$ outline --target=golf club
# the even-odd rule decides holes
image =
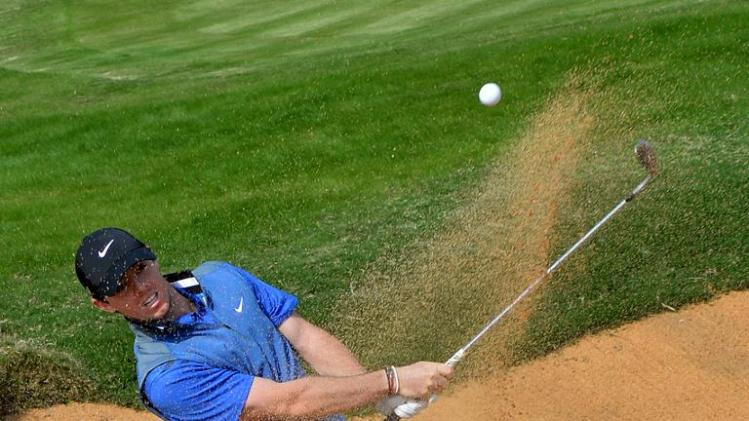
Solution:
[[[445,364],[453,368],[462,360],[469,350],[483,336],[502,319],[549,275],[556,271],[563,261],[573,253],[627,203],[631,201],[642,191],[657,174],[657,162],[654,150],[648,141],[640,140],[635,147],[635,153],[638,160],[648,173],[645,179],[641,182],[620,202],[599,221],[582,237],[546,269],[544,273],[529,285],[517,298],[490,321],[471,339],[461,348],[451,356]],[[398,421],[405,415],[412,414],[425,403],[409,400],[395,408],[391,414],[387,416],[386,421]],[[436,398],[436,394],[431,396],[430,401]]]

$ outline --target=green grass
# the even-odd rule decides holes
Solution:
[[[1,334],[43,341],[45,347],[69,354],[89,367],[100,394],[107,400],[132,405],[136,402],[130,333],[122,321],[93,310],[72,272],[73,253],[81,237],[95,228],[112,225],[127,228],[154,247],[165,269],[183,269],[207,259],[231,260],[301,297],[304,316],[327,325],[333,305],[376,257],[397,253],[440,227],[444,217],[479,179],[487,162],[511,146],[530,118],[571,72],[591,68],[602,91],[598,98],[602,124],[593,145],[600,151],[578,185],[578,202],[570,201],[554,241],[560,251],[639,175],[611,164],[628,153],[634,135],[652,137],[664,158],[664,173],[658,184],[578,258],[586,267],[560,275],[543,299],[529,334],[527,356],[553,348],[582,333],[659,310],[660,300],[675,305],[708,297],[712,291],[746,287],[747,120],[748,6],[728,1],[489,2],[405,1],[362,2],[112,1],[59,2],[18,0],[0,5],[0,126],[1,256],[0,275],[5,299],[0,314]],[[498,108],[486,109],[477,105],[477,88],[490,79],[502,84],[506,96]]]
[[[576,183],[580,188],[561,214],[565,216],[558,226],[555,244],[560,253],[629,190],[637,180],[633,165],[625,165],[610,158],[627,154],[632,143],[612,141],[625,133],[654,139],[661,161],[661,172],[651,188],[613,221],[592,243],[570,262],[572,269],[556,276],[534,313],[519,358],[531,358],[557,348],[585,333],[611,327],[669,307],[675,308],[715,296],[720,293],[749,287],[749,216],[745,210],[749,199],[749,88],[747,65],[749,57],[749,31],[744,23],[748,14],[729,10],[713,15],[702,13],[677,19],[657,19],[633,33],[602,38],[598,43],[616,54],[614,70],[605,70],[598,81],[600,96],[594,107],[603,119],[593,143],[597,153],[606,156],[590,156]],[[672,41],[667,43],[656,42],[664,38]]]

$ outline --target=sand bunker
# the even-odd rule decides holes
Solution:
[[[612,330],[583,338],[576,344],[524,365],[499,371],[491,378],[455,386],[415,419],[420,421],[491,420],[734,420],[749,419],[749,311],[749,291],[730,293],[710,303],[688,307],[677,313],[665,313]],[[381,415],[354,420],[382,421]]]
[[[497,373],[495,377],[481,383],[467,383],[441,399],[418,419],[429,420],[648,420],[728,420],[749,419],[749,311],[749,292],[735,292],[720,298],[709,304],[695,306],[676,313],[665,313],[621,328],[585,338],[575,345],[525,365]]]

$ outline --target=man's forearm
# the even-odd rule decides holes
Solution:
[[[357,375],[338,377],[307,377],[283,383],[257,377],[253,381],[242,415],[243,421],[268,420],[307,419],[340,412],[379,401],[391,393],[407,398],[415,398],[422,399],[432,393],[439,393],[447,386],[448,378],[452,376],[453,369],[442,363],[430,362],[420,362],[398,368],[398,374],[389,377],[383,370]]]
[[[306,361],[322,376],[347,376],[365,373],[365,369],[343,343],[322,329],[313,326],[313,330],[308,335],[308,340],[303,348],[298,350],[302,358]]]
[[[312,324],[297,316],[293,316],[288,326],[282,326],[284,335],[291,330],[287,336],[302,359],[308,362],[316,372],[323,376],[347,376],[365,373],[365,369],[343,343],[324,330]]]
[[[249,395],[243,413],[242,420],[269,419],[301,419],[312,418],[345,411],[354,408],[364,406],[386,397],[388,393],[387,379],[383,370],[369,373],[343,377],[307,377],[284,383],[277,383],[266,379],[256,378]]]

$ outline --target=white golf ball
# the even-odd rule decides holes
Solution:
[[[494,83],[487,83],[480,88],[479,97],[481,103],[486,106],[493,106],[497,104],[500,100],[502,95],[501,90],[498,84]]]

